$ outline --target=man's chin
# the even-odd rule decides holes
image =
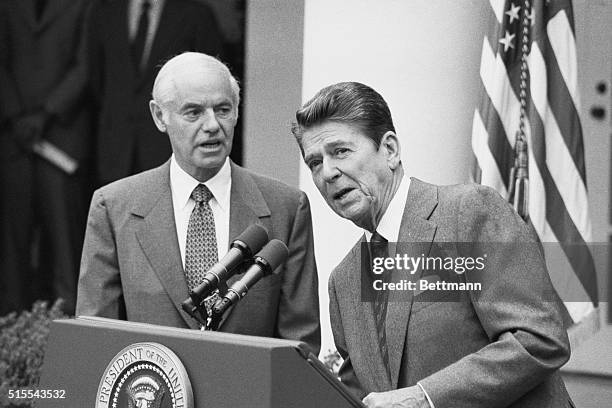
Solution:
[[[363,225],[361,221],[365,218],[363,209],[359,208],[360,207],[356,204],[353,205],[346,208],[336,208],[335,211],[339,216],[348,220],[359,226]]]
[[[198,168],[207,169],[216,169],[221,167],[225,163],[226,155],[224,154],[217,154],[213,155],[207,154],[198,154],[194,161]]]

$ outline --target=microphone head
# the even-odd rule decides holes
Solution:
[[[266,229],[260,225],[256,224],[252,224],[236,237],[232,243],[232,246],[238,246],[242,251],[246,251],[249,257],[261,250],[262,248],[269,240],[268,234]]]
[[[286,260],[289,254],[287,246],[281,241],[277,239],[272,239],[269,243],[265,245],[261,251],[257,253],[255,257],[259,258],[265,262],[269,268],[268,273],[272,272]]]

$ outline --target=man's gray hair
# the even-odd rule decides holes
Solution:
[[[165,106],[173,100],[175,87],[174,83],[175,79],[188,71],[192,71],[198,68],[211,71],[216,70],[226,75],[229,81],[232,92],[233,101],[237,110],[240,100],[240,87],[238,82],[226,65],[216,58],[203,53],[193,52],[185,52],[174,57],[167,61],[161,68],[154,82],[152,93],[152,98],[160,105]]]

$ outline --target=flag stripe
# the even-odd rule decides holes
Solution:
[[[504,0],[489,0],[489,3],[498,23],[500,24],[502,23],[506,6],[505,3],[507,2]]]
[[[597,304],[598,297],[596,284],[594,263],[591,255],[580,233],[574,224],[565,207],[561,196],[546,164],[544,126],[539,115],[533,106],[530,113],[531,139],[534,158],[545,186],[546,206],[546,217],[552,231],[564,250],[572,267],[593,303]]]
[[[481,76],[483,85],[494,109],[497,113],[504,130],[503,135],[513,149],[515,138],[515,133],[519,126],[519,121],[520,105],[513,91],[503,62],[499,56],[496,57],[487,51],[486,47],[483,47],[483,53],[481,61]]]
[[[584,159],[584,152],[581,125],[577,110],[558,66],[557,59],[551,51],[546,54],[548,83],[553,85],[548,85],[548,100],[551,109],[556,119],[565,143],[572,155],[572,158],[583,182],[586,186],[586,173]],[[548,40],[536,43],[544,49],[548,49],[549,44]]]
[[[496,159],[487,146],[489,146],[489,134],[482,120],[481,115],[477,110],[474,115],[472,146],[480,167],[480,168],[493,169],[499,170],[508,167],[499,167]],[[492,187],[501,193],[505,195],[507,192],[505,183],[509,180],[507,174],[505,177],[498,171],[488,171],[482,175],[483,177],[480,181],[481,183]]]
[[[529,58],[531,91],[530,93],[539,117],[544,118],[545,128],[542,134],[546,135],[545,139],[546,157],[554,158],[554,160],[548,160],[546,164],[556,185],[571,218],[583,236],[590,237],[591,233],[588,218],[588,214],[585,210],[588,206],[586,188],[571,155],[566,146],[555,118],[552,114],[546,98],[546,88],[539,85],[546,83],[546,68],[544,59],[537,44],[532,47]]]
[[[554,18],[552,18],[547,26],[547,34],[550,45],[559,62],[559,68],[563,78],[571,95],[573,104],[579,109],[579,103],[577,75],[577,56],[574,36],[567,17],[567,13],[558,13]]]
[[[510,171],[512,163],[513,150],[506,137],[488,137],[487,144],[490,151],[495,162],[503,183],[504,189],[507,189]],[[486,129],[490,132],[494,130],[505,136],[505,133],[503,125],[498,114],[489,98],[479,106],[480,117],[484,119]]]

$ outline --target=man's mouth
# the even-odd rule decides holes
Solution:
[[[336,200],[341,200],[346,197],[347,193],[348,194],[355,189],[351,187],[346,187],[333,194],[333,199]]]
[[[201,143],[197,146],[204,148],[205,149],[214,149],[218,148],[221,144],[221,142],[219,141],[209,141]]]

